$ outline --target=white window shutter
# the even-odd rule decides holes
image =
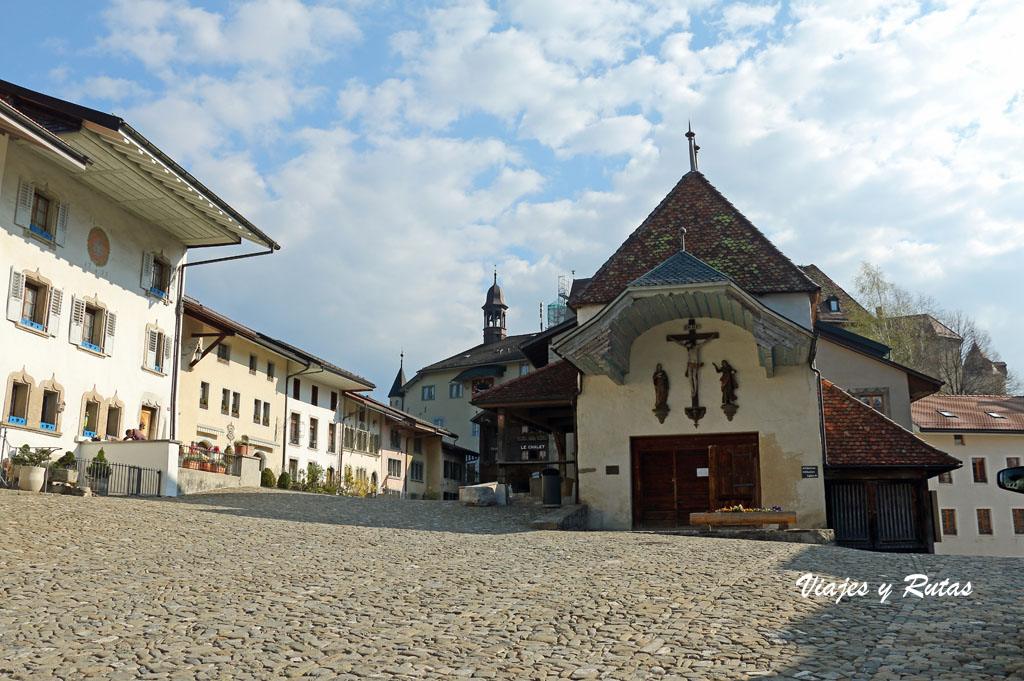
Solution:
[[[145,362],[144,366],[149,369],[154,369],[157,364],[157,355],[159,336],[158,331],[151,329],[147,329],[147,341],[145,358]]]
[[[29,228],[31,224],[31,220],[35,191],[34,184],[20,179],[15,216],[15,223],[25,228]]]
[[[16,271],[13,266],[11,269],[10,286],[7,310],[7,318],[12,321],[20,321],[22,317],[24,301],[25,283],[25,275],[21,272]]]
[[[171,364],[172,341],[168,336],[164,335],[164,342],[162,366],[162,371],[165,373],[169,373]]]
[[[169,274],[166,295],[167,293],[167,302],[173,301],[176,293],[178,270],[176,266],[168,264]]]
[[[104,352],[108,356],[112,355],[114,339],[116,332],[117,314],[109,311],[105,315]]]
[[[56,246],[64,246],[68,227],[68,218],[69,206],[68,202],[60,201],[58,208],[54,238]]]
[[[146,251],[143,255],[143,262],[140,283],[141,287],[147,291],[152,287],[152,277],[154,257],[154,253]]]
[[[79,345],[83,339],[84,327],[84,320],[86,309],[85,301],[73,296],[72,300],[71,315],[71,321],[69,327],[69,340],[72,344]]]
[[[59,289],[52,289],[51,287],[47,325],[47,331],[50,336],[56,336],[59,329],[62,311],[63,291]]]

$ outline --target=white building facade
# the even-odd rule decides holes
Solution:
[[[238,244],[244,238],[272,249],[278,246],[120,119],[0,81],[0,144],[0,265],[6,286],[6,316],[0,327],[4,383],[2,422],[8,447],[27,445],[73,451],[79,442],[123,437],[126,430],[140,426],[149,439],[174,438],[174,378],[178,357],[178,303],[188,247]],[[34,119],[47,120],[46,129],[34,123]]]

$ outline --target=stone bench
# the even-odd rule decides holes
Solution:
[[[797,521],[796,513],[784,511],[778,512],[773,511],[769,512],[718,512],[690,513],[690,524],[708,530],[713,526],[748,526],[777,524],[780,530],[788,529],[790,525],[795,525]]]

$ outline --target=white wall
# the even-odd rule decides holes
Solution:
[[[957,536],[941,536],[941,541],[934,544],[936,554],[954,555],[1024,556],[1024,535],[1014,534],[1011,509],[1024,509],[1024,495],[1000,489],[996,483],[996,473],[1006,467],[1006,457],[1024,457],[1024,434],[990,434],[963,432],[964,445],[955,445],[953,433],[916,432],[920,438],[963,461],[963,467],[952,472],[952,484],[939,483],[937,478],[929,479],[929,489],[937,492],[939,509],[956,509]],[[990,509],[993,535],[978,534],[977,509]],[[972,464],[973,457],[985,458],[988,483],[974,482]]]
[[[908,429],[912,428],[909,390],[906,372],[819,337],[815,361],[815,365],[821,373],[823,377],[845,390],[883,390],[888,396],[886,416]]]
[[[103,196],[75,180],[68,172],[17,142],[8,145],[0,191],[0,297],[5,309],[9,293],[11,269],[37,271],[64,292],[60,321],[55,337],[45,337],[25,330],[3,316],[0,321],[0,376],[5,394],[8,375],[24,369],[36,383],[53,378],[63,387],[65,408],[60,417],[58,434],[10,427],[9,438],[13,445],[49,446],[71,451],[81,430],[80,415],[83,394],[95,389],[104,399],[116,397],[126,404],[119,431],[138,425],[141,405],[147,403],[158,408],[157,436],[168,436],[171,384],[170,367],[163,376],[143,369],[146,324],[158,325],[172,342],[175,325],[174,306],[145,294],[139,285],[144,251],[161,251],[174,267],[184,260],[184,246],[166,233],[129,214]],[[30,236],[13,221],[20,177],[29,179],[44,191],[70,204],[65,246],[53,248]],[[111,356],[103,358],[69,343],[72,296],[94,296],[118,317]],[[110,258],[102,268],[93,263],[86,248],[90,229],[101,226],[110,241]]]
[[[757,296],[758,300],[771,309],[792,321],[808,329],[812,328],[811,299],[808,293],[784,293],[782,294],[768,294]]]
[[[340,454],[342,446],[342,429],[339,416],[330,409],[330,396],[332,391],[338,393],[339,410],[343,402],[343,394],[340,388],[330,386],[327,380],[330,374],[318,372],[287,379],[285,387],[288,397],[284,420],[285,463],[283,470],[289,470],[288,459],[298,459],[298,471],[305,471],[309,463],[317,463],[323,468],[325,477],[328,468],[333,468],[336,475],[340,474]],[[291,442],[290,421],[292,413],[299,413],[302,422],[298,446]],[[310,447],[309,434],[310,418],[318,419],[318,437],[316,447]],[[328,452],[329,428],[330,422],[336,422],[335,452]],[[293,378],[300,379],[300,396],[297,401],[293,396]],[[318,399],[316,407],[311,402],[313,385],[318,388]],[[290,362],[288,368],[289,374],[299,371],[302,366]]]
[[[80,458],[94,459],[102,448],[104,455],[109,462],[127,464],[162,471],[162,496],[178,496],[178,457],[180,446],[179,442],[166,440],[153,440],[155,441],[99,442],[82,442],[76,455]]]

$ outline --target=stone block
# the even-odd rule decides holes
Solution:
[[[496,504],[495,492],[492,485],[486,484],[481,485],[465,486],[459,488],[459,500],[462,505],[469,506],[490,506]]]

